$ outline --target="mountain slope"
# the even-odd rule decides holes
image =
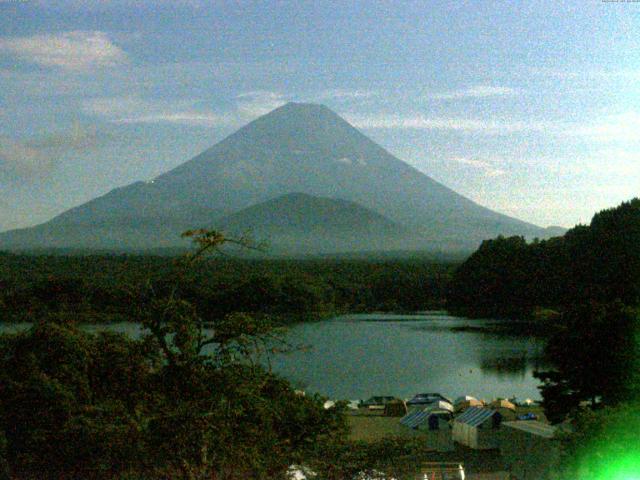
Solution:
[[[187,228],[210,226],[217,220],[252,205],[293,192],[355,202],[419,233],[423,240],[422,249],[474,249],[483,239],[500,235],[545,236],[545,231],[535,226],[489,210],[456,193],[391,155],[327,108],[319,105],[290,103],[255,120],[191,160],[149,182],[138,182],[76,207],[37,227],[0,234],[0,248],[64,247],[135,248],[166,246],[179,244],[179,232]]]
[[[251,206],[217,221],[215,226],[232,235],[249,234],[254,240],[267,242],[270,251],[282,253],[323,253],[376,250],[387,250],[406,241],[410,235],[407,229],[377,213],[352,202],[313,196],[301,193],[291,193]]]

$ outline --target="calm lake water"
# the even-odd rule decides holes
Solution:
[[[420,315],[399,315],[377,314],[344,316],[321,322],[299,324],[290,329],[288,339],[291,343],[310,346],[304,350],[275,356],[271,361],[273,369],[291,380],[296,387],[325,395],[331,398],[352,399],[363,399],[373,395],[394,395],[405,399],[418,392],[438,392],[451,397],[467,394],[486,399],[497,397],[510,397],[539,399],[538,382],[532,375],[533,371],[541,366],[543,340],[522,336],[494,334],[477,327],[486,327],[497,322],[472,320],[440,314],[426,314]],[[85,326],[89,330],[111,329],[137,336],[140,331],[137,324],[121,323],[110,325]],[[28,327],[24,324],[14,325],[0,325],[0,331],[10,331]],[[469,331],[459,331],[459,327],[474,327]]]

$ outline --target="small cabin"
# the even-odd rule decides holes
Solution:
[[[484,406],[483,402],[474,398],[470,398],[460,401],[456,401],[454,408],[454,413],[458,414],[462,413],[471,407],[482,407]]]
[[[511,402],[505,399],[496,399],[489,404],[488,407],[495,411],[499,412],[501,414],[504,421],[512,421],[516,420],[516,406]]]
[[[499,448],[499,428],[502,421],[502,415],[498,412],[492,409],[477,407],[470,407],[462,414],[454,419],[452,436],[454,441],[469,448],[481,450]]]
[[[443,410],[416,409],[404,416],[400,421],[401,424],[410,428],[418,430],[431,430],[431,431],[444,429],[449,430],[451,429],[450,422],[453,418],[450,412]]]
[[[427,405],[435,403],[440,401],[444,401],[450,404],[452,404],[451,400],[444,396],[439,393],[418,393],[406,403],[411,406]]]
[[[425,406],[425,409],[430,410],[441,410],[453,413],[454,409],[454,408],[452,404],[448,402],[443,400],[440,400],[433,403],[431,403]]]
[[[454,405],[457,405],[461,403],[474,400],[477,401],[477,398],[469,395],[466,395],[458,397],[454,400]]]
[[[449,411],[443,410],[439,410],[421,409],[419,408],[412,411],[400,420],[400,423],[406,427],[410,428],[420,435],[426,446],[434,451],[441,452],[449,452],[454,451],[454,446],[451,433],[451,421],[453,417]]]

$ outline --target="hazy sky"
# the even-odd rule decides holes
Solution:
[[[0,230],[42,222],[66,209],[125,184],[151,178],[182,163],[252,119],[290,100],[325,103],[391,152],[437,180],[488,207],[540,225],[570,225],[588,221],[594,212],[640,194],[640,2],[585,0],[511,1],[329,2],[74,1],[0,0]]]

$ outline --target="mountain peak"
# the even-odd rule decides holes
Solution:
[[[316,122],[320,120],[328,120],[334,122],[342,122],[346,123],[339,115],[324,105],[313,103],[290,102],[281,106],[261,117],[256,121],[269,121],[276,120],[280,121],[284,118],[294,119],[300,122]]]
[[[285,212],[308,212],[333,224],[330,213],[336,209],[353,215],[340,217],[354,222],[365,213],[346,202],[351,202],[387,219],[418,235],[422,249],[475,249],[482,240],[502,234],[546,237],[543,229],[488,210],[459,195],[393,156],[328,108],[320,104],[292,102],[286,104],[255,120],[187,162],[157,177],[153,183],[133,184],[70,210],[38,227],[0,235],[0,245],[23,248],[36,246],[59,247],[143,247],[180,244],[179,232],[191,228],[216,224],[218,220],[256,205],[271,209],[270,199],[280,198],[277,205]],[[417,246],[412,239],[407,239],[406,248]],[[381,223],[373,222],[381,229],[385,229]]]
[[[363,135],[337,114],[322,104],[289,102],[254,120],[205,153],[205,157],[210,158],[218,153],[221,147],[229,159],[229,151],[244,152],[237,157],[245,157],[248,149],[260,156],[269,155],[282,159],[303,155],[309,158],[309,152],[322,153],[322,157],[333,158],[349,157],[372,152],[380,148]]]
[[[301,102],[289,102],[272,111],[272,113],[280,110],[283,111],[321,111],[330,112],[335,115],[334,112],[324,105],[315,103]]]

